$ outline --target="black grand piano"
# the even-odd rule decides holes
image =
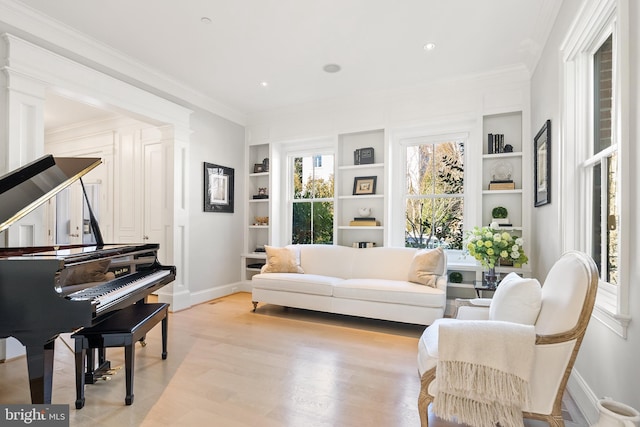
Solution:
[[[32,403],[51,403],[54,350],[54,343],[60,333],[70,332],[99,323],[120,309],[142,301],[151,293],[174,280],[176,271],[174,266],[162,266],[157,259],[158,244],[104,244],[97,222],[89,206],[90,224],[97,243],[40,247],[0,248],[0,337],[15,336],[26,348],[26,352]],[[45,156],[0,178],[0,232],[45,202],[101,163],[98,158],[57,158]]]

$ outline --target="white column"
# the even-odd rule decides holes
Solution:
[[[14,72],[10,67],[5,65],[2,69],[3,74],[2,87],[1,101],[7,110],[1,111],[3,115],[1,122],[5,125],[5,139],[0,139],[0,150],[2,161],[0,165],[0,173],[5,174],[44,155],[44,102],[46,87],[44,83],[28,77],[18,72]],[[10,246],[30,246],[46,244],[44,206],[34,211],[5,231],[5,245]]]
[[[188,226],[189,222],[188,195],[189,186],[187,180],[188,174],[185,168],[188,161],[188,145],[190,130],[176,125],[161,127],[163,134],[162,140],[164,149],[166,172],[166,208],[163,215],[166,226],[165,240],[166,244],[165,258],[168,263],[176,266],[177,272],[175,282],[158,290],[159,300],[171,304],[171,310],[181,310],[191,306],[191,302],[188,278]]]

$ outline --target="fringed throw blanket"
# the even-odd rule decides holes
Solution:
[[[439,323],[438,360],[436,374],[437,390],[434,397],[433,408],[434,414],[446,420],[467,424],[474,427],[494,427],[499,423],[500,427],[523,426],[522,407],[529,402],[529,381],[533,363],[535,340],[535,331],[533,326],[494,321],[462,321]]]

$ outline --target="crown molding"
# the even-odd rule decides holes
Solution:
[[[116,78],[177,103],[186,103],[200,108],[243,126],[246,122],[246,114],[227,106],[176,80],[72,28],[50,18],[35,10],[15,0],[0,0],[0,22],[10,26],[7,30],[28,41]]]

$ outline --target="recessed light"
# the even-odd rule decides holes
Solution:
[[[431,51],[435,49],[436,48],[436,44],[433,42],[427,42],[423,47],[425,51]]]
[[[340,71],[341,69],[340,65],[336,64],[326,64],[323,68],[324,71],[328,73],[336,73]]]
[[[267,81],[262,81],[260,84],[261,86],[266,88],[269,85]]]
[[[212,22],[211,18],[204,16],[206,17],[201,17],[201,22],[205,24],[211,24]]]

